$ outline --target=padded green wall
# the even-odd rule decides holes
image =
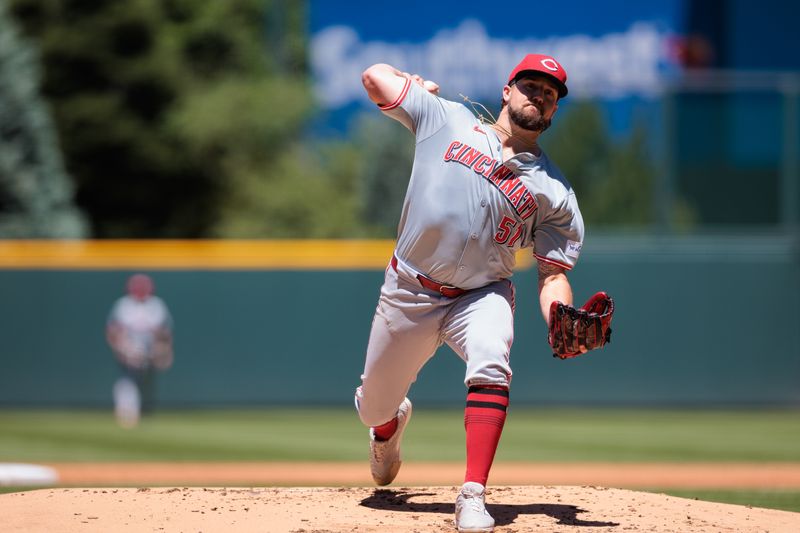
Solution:
[[[516,338],[512,352],[512,398],[519,404],[709,405],[800,404],[800,263],[797,240],[785,238],[710,238],[702,239],[603,239],[585,247],[580,264],[570,276],[578,302],[600,289],[610,292],[617,302],[612,343],[605,349],[571,361],[553,360],[545,341],[546,329],[537,307],[535,271],[517,272]],[[176,363],[157,383],[161,407],[285,404],[349,405],[359,380],[369,328],[383,273],[379,271],[201,271],[149,270],[175,318]],[[104,323],[113,300],[121,295],[125,280],[132,271],[0,270],[0,406],[109,406],[116,366],[104,340]],[[424,367],[410,395],[417,402],[458,405],[463,402],[463,365],[446,346]]]

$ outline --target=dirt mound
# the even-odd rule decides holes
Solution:
[[[165,531],[313,533],[350,532],[400,533],[453,531],[453,510],[457,487],[341,488],[310,488],[94,488],[46,489],[0,495],[0,514],[5,532],[58,531],[68,533]],[[705,502],[627,490],[582,486],[501,486],[488,489],[487,508],[497,522],[496,532],[645,532],[800,532],[800,514],[781,511]]]

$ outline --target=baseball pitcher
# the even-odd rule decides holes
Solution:
[[[354,400],[361,420],[369,428],[371,473],[377,485],[391,484],[400,469],[400,441],[413,409],[406,395],[420,370],[443,342],[452,348],[465,363],[466,476],[455,505],[455,522],[460,532],[486,532],[494,529],[494,520],[485,509],[485,486],[506,418],[512,374],[510,355],[514,332],[515,291],[511,278],[518,249],[531,248],[538,265],[539,304],[548,328],[548,340],[555,356],[568,359],[609,343],[613,301],[604,293],[595,294],[583,307],[576,309],[567,275],[579,259],[584,237],[584,225],[573,188],[537,143],[540,135],[548,128],[558,108],[558,102],[568,94],[566,70],[552,57],[530,53],[514,68],[502,90],[502,110],[495,122],[485,122],[463,105],[438,97],[439,85],[385,64],[372,65],[361,76],[367,94],[383,113],[403,124],[417,139],[413,168],[400,220],[396,248],[386,272],[370,334],[363,374]]]

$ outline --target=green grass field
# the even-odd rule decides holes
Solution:
[[[157,413],[133,430],[119,429],[109,411],[85,411],[0,410],[0,462],[161,461],[365,461],[366,432],[351,409],[266,408],[257,410],[167,411]],[[511,410],[496,461],[697,462],[800,462],[800,412],[795,410],[739,410],[519,409]],[[404,439],[404,454],[407,461],[464,461],[463,413],[459,410],[417,409]],[[719,491],[642,488],[680,496],[795,511],[800,511],[800,491],[782,490]]]

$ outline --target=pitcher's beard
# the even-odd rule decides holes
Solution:
[[[512,123],[521,128],[529,131],[542,132],[546,130],[551,125],[551,120],[544,118],[541,114],[536,118],[526,116],[518,109],[509,106],[509,117]]]

